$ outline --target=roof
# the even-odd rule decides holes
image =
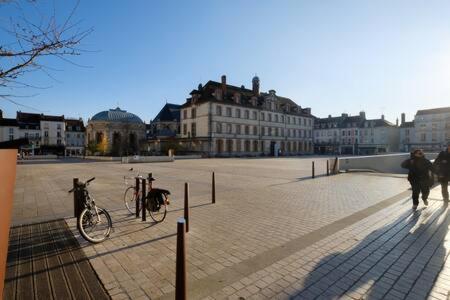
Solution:
[[[400,125],[401,128],[407,128],[414,127],[414,121],[409,121],[411,122],[405,122]]]
[[[178,122],[180,121],[180,113],[181,105],[166,103],[165,105],[154,119],[153,122],[175,121]]]
[[[105,111],[100,112],[96,114],[92,117],[90,121],[98,121],[115,122],[134,123],[139,124],[143,124],[144,122],[136,115],[128,112],[117,107],[116,109],[112,109]]]
[[[315,121],[317,129],[320,129],[320,124],[337,124],[337,128],[360,127],[365,127],[365,122],[369,122],[374,127],[395,127],[396,125],[382,118],[378,119],[366,119],[363,115],[348,116],[347,114],[343,114],[342,116],[336,117],[318,118]],[[330,128],[326,127],[324,128]]]
[[[64,122],[64,115],[60,116],[43,115],[42,113],[41,118],[41,120],[44,121],[49,121],[60,122]]]
[[[255,108],[262,108],[266,99],[269,97],[274,97],[275,101],[279,104],[280,109],[285,110],[287,105],[291,106],[288,113],[296,115],[312,116],[309,108],[302,108],[299,106],[292,100],[288,98],[275,95],[275,91],[272,90],[267,93],[261,92],[257,97],[252,90],[248,89],[243,86],[239,87],[227,84],[225,84],[226,92],[224,96],[223,94],[222,100],[218,100],[214,94],[217,89],[223,86],[220,82],[209,80],[205,86],[199,85],[198,89],[195,89],[189,94],[193,96],[187,99],[186,103],[184,103],[180,108],[189,107],[192,103],[193,98],[197,104],[208,102],[214,102],[227,104],[227,103],[240,106]],[[240,97],[240,100],[238,104],[234,98],[237,93]],[[300,108],[297,112],[293,109],[297,107]],[[256,106],[252,103],[256,98]]]
[[[6,118],[0,118],[0,126],[7,126],[14,127],[18,127],[19,125],[16,119]]]
[[[450,113],[450,107],[443,107],[439,108],[429,109],[422,110],[418,110],[416,114],[417,115],[437,114],[448,113]]]
[[[25,113],[18,111],[16,115],[16,118],[19,123],[26,123],[30,124],[31,123],[35,123],[40,124],[41,116],[41,114],[29,113]]]
[[[66,130],[69,131],[80,131],[80,132],[85,131],[85,127],[83,122],[82,119],[67,119],[65,120]],[[77,130],[77,127],[79,127],[79,129]]]

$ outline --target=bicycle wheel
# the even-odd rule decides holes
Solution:
[[[163,221],[165,219],[167,212],[167,196],[164,194],[159,194],[158,196],[146,198],[149,203],[147,205],[147,209],[149,212],[150,216],[154,221],[158,223]],[[159,196],[163,198],[159,200]]]
[[[97,210],[94,208],[89,209],[85,208],[80,215],[78,222],[80,234],[88,241],[94,243],[98,243],[104,241],[110,234],[112,226],[112,221],[110,216],[108,212],[104,209],[97,207]]]
[[[124,203],[127,209],[130,213],[130,214],[134,215],[136,210],[136,191],[134,187],[132,186],[131,186],[127,188],[124,194]]]

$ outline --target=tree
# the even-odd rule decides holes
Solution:
[[[45,14],[44,10],[53,10],[46,8],[42,9],[44,0],[0,0],[0,8],[13,16],[8,19],[0,19],[0,29],[7,34],[0,42],[0,97],[17,104],[12,98],[18,95],[10,91],[20,88],[36,86],[26,82],[23,77],[30,72],[41,71],[52,78],[51,71],[48,58],[53,57],[72,63],[69,57],[80,55],[83,51],[79,47],[81,41],[92,32],[92,28],[85,30],[79,28],[80,22],[73,21],[79,2],[77,1],[69,11],[66,17],[57,16],[54,8],[52,13]]]

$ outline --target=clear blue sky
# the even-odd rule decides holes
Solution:
[[[86,119],[99,111],[119,106],[138,115],[147,122],[156,115],[165,102],[183,103],[191,90],[201,82],[219,79],[225,73],[230,84],[250,86],[255,72],[261,78],[261,90],[275,89],[278,94],[292,99],[303,107],[311,107],[314,115],[321,117],[343,113],[356,114],[363,109],[370,118],[379,117],[383,111],[388,120],[394,121],[404,111],[410,120],[417,109],[444,106],[450,106],[450,1],[264,1],[260,0],[222,1],[94,1],[82,0],[75,19],[82,19],[85,27],[93,27],[94,31],[83,43],[83,48],[95,51],[73,59],[76,63],[92,67],[82,68],[57,60],[50,60],[50,66],[63,70],[51,73],[59,82],[54,81],[40,72],[26,78],[29,82],[52,87],[44,90],[21,90],[20,93],[40,94],[34,97],[19,100],[50,114],[62,114]],[[5,102],[0,102],[0,107],[12,118],[16,110],[31,111]],[[56,1],[58,11],[67,12],[73,4],[65,6],[68,1]],[[6,18],[10,11],[0,9],[0,18]]]

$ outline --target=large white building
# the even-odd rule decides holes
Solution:
[[[247,89],[243,86],[239,87],[227,84],[226,77],[222,76],[221,82],[208,81],[205,86],[200,85],[190,93],[191,96],[181,108],[181,136],[180,143],[185,150],[203,153],[210,156],[277,155],[285,155],[308,154],[313,152],[312,133],[314,119],[309,108],[302,108],[289,98],[278,96],[273,89],[266,93],[260,93],[259,88],[260,84],[259,78],[255,76],[252,81],[252,89]]]
[[[421,148],[427,151],[438,151],[445,147],[446,143],[450,142],[450,107],[441,107],[443,108],[427,109],[417,111],[413,122],[405,122],[404,114],[402,115],[401,136],[400,141],[402,151],[410,151],[416,148]]]

